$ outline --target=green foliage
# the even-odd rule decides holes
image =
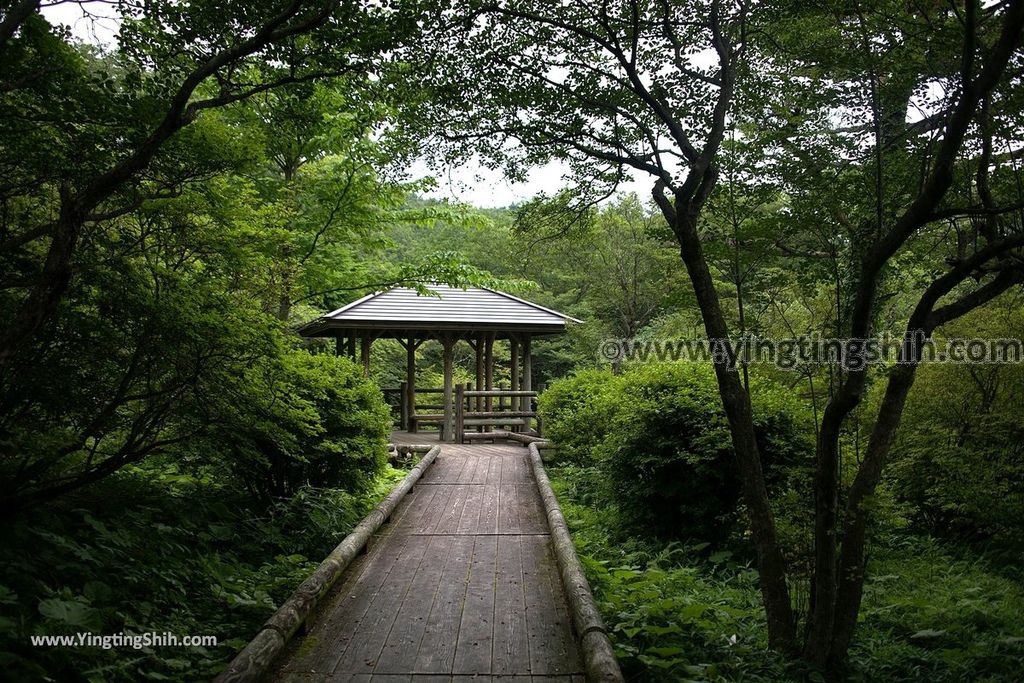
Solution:
[[[291,499],[274,504],[269,511],[254,507],[242,493],[206,479],[184,474],[177,453],[142,467],[131,467],[57,505],[38,510],[30,519],[5,524],[0,532],[0,663],[8,680],[115,681],[161,680],[190,681],[211,679],[253,635],[259,626],[405,472],[388,468],[360,495],[333,489],[301,488]],[[29,646],[29,635],[74,634],[84,631],[100,634],[166,632],[182,635],[214,635],[219,639],[216,647],[120,649],[80,648],[36,648]]]
[[[244,377],[244,391],[228,407],[230,414],[215,419],[216,425],[209,433],[210,448],[224,453],[224,466],[252,492],[265,501],[292,496],[304,486],[335,488],[356,492],[363,491],[384,465],[391,426],[391,413],[376,385],[364,377],[362,367],[347,358],[325,355],[313,355],[298,349],[277,358],[268,359],[250,369]]]
[[[1024,545],[1024,430],[1017,401],[1024,388],[1024,374],[1018,366],[976,366],[933,365],[921,369],[893,450],[892,465],[887,480],[897,499],[909,508],[910,520],[919,528],[935,534],[986,545],[1016,560]]]
[[[1021,659],[1024,655],[1024,625],[1019,608],[1024,596],[1020,583],[997,576],[985,561],[975,558],[967,559],[929,539],[911,536],[898,538],[880,548],[869,568],[861,625],[850,654],[849,669],[863,680],[980,681],[1011,681],[1019,678]]]
[[[609,427],[609,415],[599,409],[608,406],[608,402],[602,400],[603,394],[615,385],[615,377],[609,371],[587,369],[577,371],[570,376],[557,380],[539,397],[538,408],[543,421],[545,436],[558,444],[558,458],[585,465],[592,456],[594,447],[604,438]]]
[[[597,469],[568,466],[548,470],[627,680],[660,681],[800,681],[821,679],[819,675],[766,649],[766,631],[756,573],[739,553],[727,548],[708,554],[704,544],[663,543],[636,537],[622,538],[617,532],[616,513],[588,496]],[[896,534],[887,536],[870,565],[862,618],[848,663],[838,678],[853,681],[908,680],[951,683],[962,680],[1015,681],[1024,649],[1024,621],[1017,607],[1024,598],[1020,583],[997,576],[982,560],[959,558],[929,539]]]
[[[710,367],[686,363],[640,365],[617,377],[593,370],[554,384],[540,406],[554,442],[575,457],[591,455],[598,461],[608,501],[617,505],[621,526],[665,538],[707,540],[721,540],[735,524],[740,489],[727,421],[721,406],[716,382]],[[752,382],[756,428],[769,485],[781,484],[783,469],[806,463],[811,453],[806,411],[781,387],[767,381]]]

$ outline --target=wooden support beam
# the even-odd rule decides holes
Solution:
[[[405,413],[406,419],[402,429],[415,433],[417,427],[415,421],[410,418],[415,414],[416,409],[415,398],[416,376],[416,351],[419,344],[411,337],[405,345],[407,353],[406,364],[406,380],[405,384],[406,390],[403,396],[403,400],[405,403]]]
[[[484,338],[484,353],[485,375],[484,388],[487,392],[493,389],[494,369],[494,362],[493,349],[495,338],[495,333],[485,333]],[[493,399],[486,396],[483,408],[488,412],[493,409]],[[490,431],[490,429],[485,429],[485,431]]]
[[[406,382],[401,382],[399,390],[399,428],[407,431],[409,422],[407,411],[408,406],[407,399],[408,392]]]
[[[356,359],[356,335],[355,330],[348,335],[347,341],[348,353],[349,358],[355,361]]]
[[[520,348],[519,339],[515,336],[510,336],[510,366],[511,390],[515,391],[519,389],[520,383],[520,362],[519,364]],[[522,401],[517,398],[512,398],[511,403],[513,409],[522,411]]]
[[[370,377],[370,350],[373,339],[368,332],[363,334],[361,346],[361,361],[365,377]]]
[[[335,337],[335,355],[340,356],[344,355],[344,344],[345,340],[339,331]]]
[[[484,345],[483,334],[479,334],[476,339],[473,345],[475,350],[475,390],[482,390],[484,387]],[[481,410],[483,406],[483,402],[481,398],[477,397],[474,403],[474,410]]]
[[[532,391],[532,368],[531,337],[527,335],[523,341],[523,346],[522,350],[523,354],[523,377],[521,387],[523,391]],[[520,407],[521,412],[528,412],[533,410],[532,398],[527,396],[523,398],[523,402]],[[529,427],[529,420],[527,420],[527,427]]]
[[[443,350],[444,401],[445,406],[444,413],[444,419],[441,437],[441,441],[455,442],[454,428],[453,391],[453,352],[456,341],[455,337],[445,334],[441,339]]]

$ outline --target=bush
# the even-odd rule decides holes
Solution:
[[[35,508],[32,515],[0,525],[0,655],[1,679],[13,681],[122,682],[211,680],[259,630],[261,625],[406,472],[386,467],[367,492],[357,495],[334,489],[301,488],[294,497],[271,506],[269,515],[254,507],[245,495],[208,478],[197,478],[181,473],[178,463],[182,454],[173,451],[138,466],[131,466],[52,505]],[[31,647],[30,636],[41,634],[68,635],[88,631],[98,634],[163,632],[217,635],[217,647],[123,649]]]
[[[732,524],[740,493],[729,428],[711,368],[690,364],[645,365],[624,375],[604,400],[615,405],[610,431],[596,450],[626,526],[646,529],[662,538],[721,539]],[[779,467],[796,463],[811,452],[798,405],[778,388],[768,385],[752,387],[757,438],[768,477],[776,480]]]
[[[604,437],[608,424],[608,416],[600,413],[599,408],[605,408],[605,403],[600,400],[604,392],[614,384],[615,376],[604,370],[588,369],[578,371],[571,376],[555,381],[539,398],[538,407],[543,423],[544,434],[559,446],[559,457],[578,464],[585,464],[591,459],[594,446]]]
[[[558,392],[553,399],[545,395],[546,425],[555,424],[548,432],[558,446],[577,452],[588,452],[599,461],[607,502],[617,505],[621,525],[628,530],[641,530],[653,536],[670,539],[721,540],[735,520],[740,488],[728,426],[713,373],[709,367],[681,363],[641,365],[618,377],[590,373],[572,378],[564,389],[558,382],[547,393]],[[805,424],[806,412],[782,389],[763,381],[752,387],[757,435],[769,480],[778,481],[781,466],[794,465],[811,456],[813,429]]]
[[[1024,374],[1019,367],[939,365],[922,368],[908,404],[892,455],[892,467],[887,477],[899,501],[909,505],[911,520],[920,528],[936,534],[974,542],[991,542],[1016,555],[1024,545],[1024,432],[1017,401],[1024,386]]]
[[[675,682],[680,680],[766,682],[822,680],[811,671],[766,649],[767,635],[756,570],[727,549],[708,554],[700,547],[631,538],[614,540],[614,512],[581,499],[579,467],[551,468],[551,479],[627,680]],[[1019,607],[1024,596],[1020,583],[994,574],[986,561],[954,555],[936,541],[903,533],[890,535],[876,548],[870,561],[862,614],[847,666],[837,680],[860,681],[1019,681],[1023,621]]]
[[[365,489],[386,462],[386,449],[391,427],[390,411],[376,385],[364,377],[362,368],[347,358],[325,355],[312,355],[302,350],[291,350],[254,368],[246,379],[244,393],[228,406],[229,414],[212,436],[217,446],[229,454],[226,464],[230,475],[241,479],[255,497],[269,504],[274,499],[287,498],[304,486],[338,488],[357,493]]]

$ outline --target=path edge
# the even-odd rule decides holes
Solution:
[[[551,533],[552,544],[564,591],[569,605],[576,634],[583,655],[587,681],[591,683],[622,683],[624,680],[604,624],[584,572],[562,512],[545,470],[539,449],[548,443],[532,442],[528,445],[533,472],[546,513]]]
[[[256,635],[215,679],[215,683],[253,683],[266,674],[271,665],[297,631],[301,628],[315,607],[357,555],[362,551],[371,537],[391,515],[397,506],[439,454],[442,446],[434,445],[378,505],[374,507],[264,624]]]

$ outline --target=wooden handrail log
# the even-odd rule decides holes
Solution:
[[[538,444],[533,442],[529,446],[530,458],[538,489],[547,515],[555,557],[572,616],[573,623],[584,659],[587,681],[591,683],[603,682],[612,683],[622,683],[624,679],[615,656],[607,631],[594,599],[563,515],[544,468]]]
[[[403,498],[432,463],[440,451],[440,446],[434,445],[398,485],[369,513],[265,623],[259,632],[216,679],[216,683],[253,683],[262,677],[293,635],[300,629],[315,607],[351,562],[366,545],[369,539],[390,516]]]
[[[527,418],[517,418],[513,417],[504,419],[498,418],[481,418],[467,419],[463,418],[462,422],[463,426],[489,426],[512,425],[526,425]]]
[[[471,412],[464,413],[465,418],[519,418],[536,417],[538,413],[529,411],[503,411],[497,410],[495,411]]]

